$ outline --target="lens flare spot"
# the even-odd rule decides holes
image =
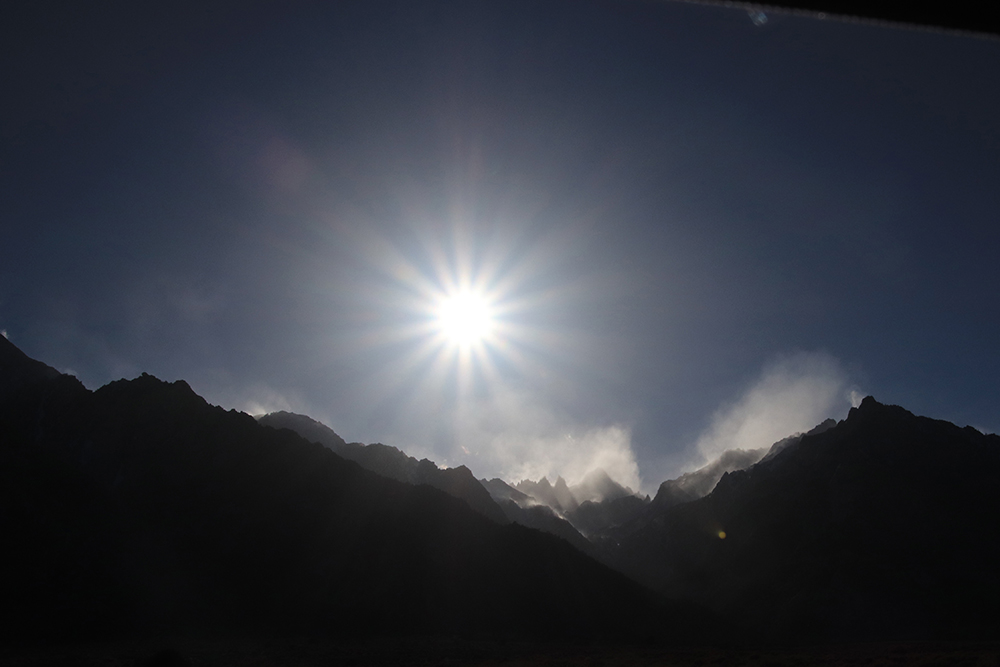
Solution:
[[[719,539],[726,539],[726,533],[727,532],[719,530],[718,535]]]

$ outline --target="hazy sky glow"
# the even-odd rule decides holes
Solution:
[[[850,409],[852,391],[986,431],[999,429],[1000,331],[1000,187],[1000,42],[771,14],[761,23],[743,11],[680,2],[518,2],[219,4],[213,10],[79,9],[59,20],[29,6],[4,24],[1,199],[0,328],[28,354],[76,374],[91,388],[145,371],[167,380],[183,378],[211,402],[246,410],[291,409],[324,421],[349,440],[384,442],[449,465],[468,464],[479,476],[583,475],[593,464],[647,490],[725,446],[775,439]],[[479,335],[455,335],[443,322],[449,297],[478,294],[489,321]]]

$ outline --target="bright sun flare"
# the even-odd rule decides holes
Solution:
[[[442,334],[453,344],[465,347],[478,344],[489,336],[493,328],[494,318],[488,299],[479,294],[468,292],[462,292],[446,297],[441,301],[437,314],[437,322]]]

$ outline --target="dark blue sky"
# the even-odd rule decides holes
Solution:
[[[576,474],[596,461],[650,487],[724,444],[743,444],[846,414],[851,390],[937,417],[995,432],[1000,391],[1000,224],[1000,41],[773,15],[759,27],[742,11],[679,3],[577,2],[277,4],[149,9],[124,4],[106,11],[33,7],[3,25],[0,328],[29,355],[78,375],[91,388],[145,371],[169,380],[183,378],[212,402],[240,409],[295,409],[322,419],[349,440],[382,441],[483,475]],[[489,363],[456,364],[446,349],[426,356],[427,336],[414,333],[431,292],[464,268],[495,289],[509,334],[489,349]]]

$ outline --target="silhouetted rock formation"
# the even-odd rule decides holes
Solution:
[[[498,633],[683,636],[707,619],[683,607],[656,600],[633,583],[588,558],[562,540],[516,525],[497,525],[454,498],[428,486],[413,486],[378,476],[289,431],[266,428],[247,415],[209,405],[183,382],[166,383],[147,375],[89,391],[73,378],[47,372],[0,347],[16,369],[2,378],[9,393],[0,404],[0,529],[4,538],[5,570],[0,638],[4,645],[195,630],[201,635],[304,636],[342,633]]]
[[[466,466],[441,470],[434,462],[424,459],[419,461],[396,448],[378,443],[367,445],[359,443],[347,443],[329,427],[304,415],[281,411],[256,417],[259,423],[275,428],[288,428],[308,440],[325,446],[344,458],[356,462],[364,468],[388,478],[412,484],[425,484],[441,490],[466,502],[471,508],[501,524],[509,522],[507,516]]]
[[[881,405],[869,396],[838,425],[798,438],[746,470],[725,474],[709,496],[660,511],[623,539],[617,553],[623,568],[659,590],[706,604],[765,636],[817,640],[1000,636],[1000,532],[1000,488],[995,475],[1000,466],[1000,437],[914,415],[897,406]]]

